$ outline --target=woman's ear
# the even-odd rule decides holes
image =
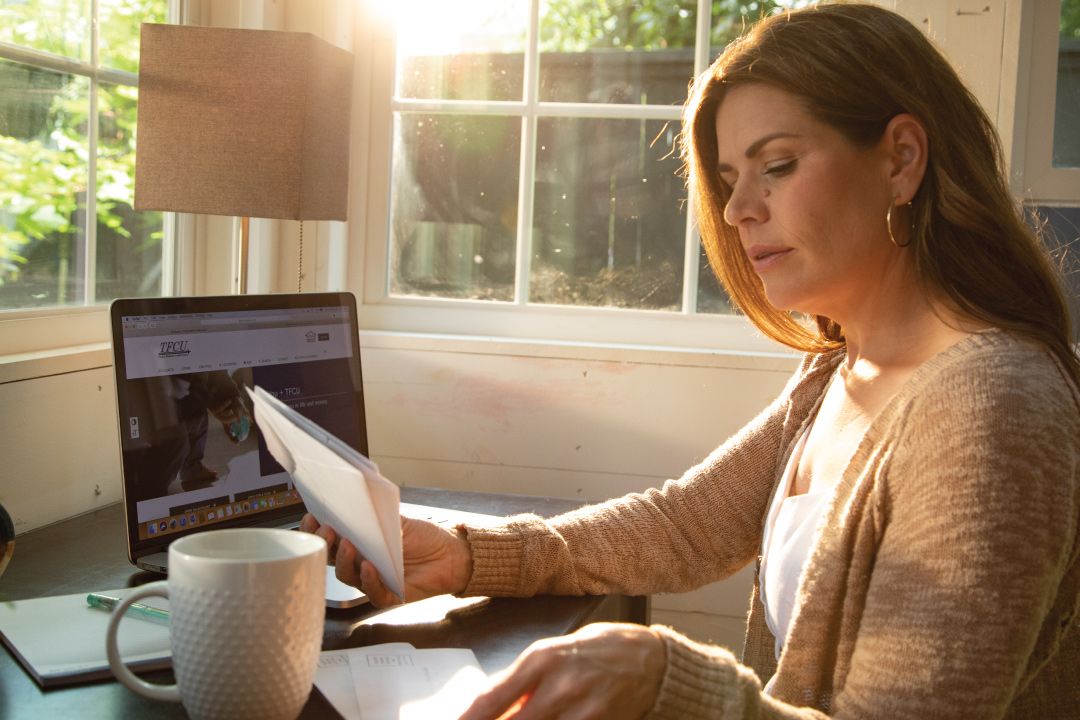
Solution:
[[[896,204],[901,205],[911,201],[920,187],[925,174],[928,156],[928,142],[925,129],[917,117],[909,113],[901,113],[892,118],[886,127],[882,141],[883,147],[889,158],[889,181]]]

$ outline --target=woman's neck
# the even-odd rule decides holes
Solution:
[[[892,304],[887,312],[865,313],[851,319],[848,324],[842,324],[848,353],[844,366],[845,373],[857,377],[867,375],[874,376],[884,373],[909,373],[931,358],[973,332],[985,329],[985,325],[965,319],[960,313],[953,311],[943,301],[930,301],[924,294],[912,292],[906,305]]]

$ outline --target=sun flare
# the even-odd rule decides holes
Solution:
[[[523,50],[529,7],[528,0],[463,0],[459,2],[448,2],[444,0],[373,0],[378,14],[394,28],[398,57],[442,55],[453,55],[466,52],[519,52]]]

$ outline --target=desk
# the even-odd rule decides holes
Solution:
[[[484,670],[491,673],[508,666],[518,654],[536,639],[568,633],[592,621],[648,621],[648,598],[636,597],[565,597],[545,596],[527,599],[496,598],[470,602],[443,597],[381,611],[365,606],[348,610],[328,609],[323,648],[336,649],[399,641],[409,642],[418,647],[471,647]],[[127,562],[121,505],[117,504],[18,537],[14,558],[0,582],[0,601],[84,592],[96,589],[134,586],[161,578],[136,569]],[[182,706],[145,700],[112,680],[42,691],[7,650],[0,652],[0,717],[8,719],[66,717],[109,719],[133,717],[186,718]],[[402,501],[497,515],[531,512],[548,517],[579,506],[578,501],[412,488],[402,490]],[[307,719],[340,717],[315,689],[300,718]],[[143,676],[154,682],[174,682],[171,670]],[[447,604],[462,606],[447,613]]]

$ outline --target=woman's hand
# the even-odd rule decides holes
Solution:
[[[631,720],[644,716],[655,704],[666,665],[666,648],[661,637],[646,627],[632,624],[596,623],[567,636],[542,640],[532,644],[508,669],[494,677],[494,686],[476,699],[460,720],[541,720],[549,718],[574,718],[578,720],[609,718]]]
[[[402,516],[401,520],[405,584],[405,601],[409,602],[444,593],[457,593],[464,590],[472,574],[472,557],[467,541],[456,532],[430,522]],[[397,604],[403,602],[385,586],[373,564],[359,554],[356,548],[346,538],[340,538],[332,528],[321,524],[308,513],[301,521],[300,529],[323,537],[328,546],[328,561],[335,566],[338,579],[363,591],[377,608]]]

